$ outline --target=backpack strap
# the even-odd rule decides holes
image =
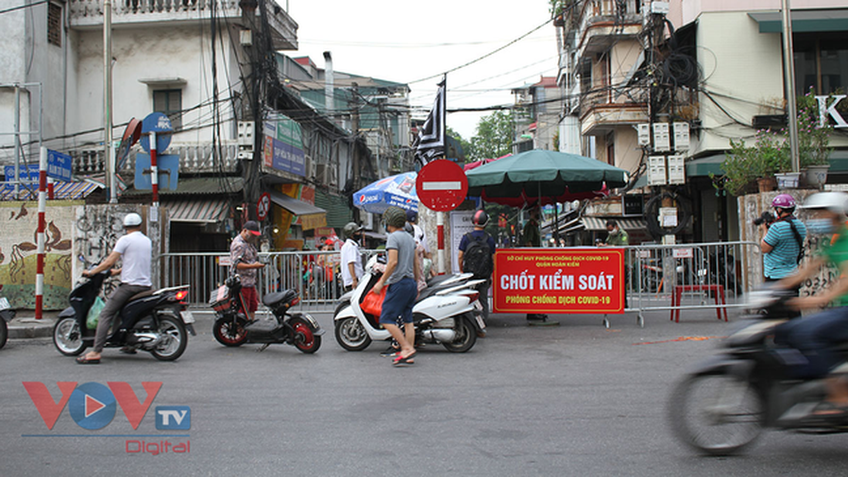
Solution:
[[[795,216],[790,215],[785,217],[778,220],[788,222],[789,225],[795,239],[795,240],[799,247],[799,252],[797,258],[797,263],[800,263],[803,258],[804,254],[803,240],[794,223]]]

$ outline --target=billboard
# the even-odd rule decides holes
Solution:
[[[305,166],[305,156],[303,148],[301,127],[298,123],[284,116],[267,119],[263,124],[264,139],[263,144],[263,157],[264,165],[273,169],[286,172],[305,177],[306,173]]]

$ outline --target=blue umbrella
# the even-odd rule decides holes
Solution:
[[[417,211],[419,202],[415,188],[415,184],[417,176],[417,172],[407,172],[397,175],[388,177],[375,182],[354,193],[353,198],[354,206],[369,213],[382,214],[390,206],[397,206],[407,210]]]

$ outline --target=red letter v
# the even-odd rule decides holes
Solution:
[[[72,393],[76,387],[77,382],[56,382],[59,388],[62,396],[58,404],[54,402],[52,397],[45,384],[41,382],[22,382],[48,429],[52,430],[62,411],[66,405]]]
[[[143,389],[148,393],[143,405],[137,398],[134,392],[128,383],[124,382],[107,382],[118,403],[126,416],[133,429],[136,430],[163,383],[161,382],[142,382]]]

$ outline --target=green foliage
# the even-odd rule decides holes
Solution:
[[[466,155],[469,161],[472,161],[489,158],[497,158],[510,153],[514,138],[514,129],[512,113],[510,112],[497,111],[481,118],[478,124],[475,136],[471,140],[471,146],[470,151]]]
[[[767,130],[758,130],[753,143],[749,147],[744,140],[730,140],[731,149],[722,165],[724,171],[723,184],[724,188],[733,195],[739,195],[748,185],[758,178],[774,176],[775,173],[787,172],[791,171],[791,162],[788,130],[773,131]],[[812,165],[827,164],[830,153],[829,137],[833,127],[828,124],[821,128],[818,123],[818,105],[811,90],[805,95],[797,98],[798,111],[797,124],[800,167],[804,168]]]
[[[473,147],[471,143],[467,140],[463,138],[460,134],[449,127],[446,127],[446,134],[454,139],[459,142],[463,150],[466,160],[471,156]]]

